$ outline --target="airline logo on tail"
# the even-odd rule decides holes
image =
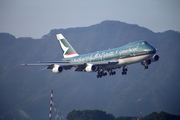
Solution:
[[[64,51],[63,55],[65,55],[69,48],[69,47],[64,46],[64,45],[61,41],[60,39],[59,41],[61,46],[63,51]]]
[[[69,58],[77,56],[79,56],[72,46],[68,43],[68,42],[64,37],[62,34],[58,34],[56,35],[58,40],[63,53],[64,58]]]

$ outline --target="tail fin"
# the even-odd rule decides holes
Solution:
[[[63,53],[64,58],[69,58],[77,56],[79,56],[75,50],[74,49],[64,37],[62,34],[58,34],[56,35],[58,40]]]

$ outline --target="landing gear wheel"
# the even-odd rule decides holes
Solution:
[[[122,75],[126,75],[128,70],[129,69],[125,68],[125,65],[122,70]]]
[[[117,73],[114,71],[113,74],[114,75]]]
[[[110,76],[113,75],[111,71],[109,74]]]
[[[126,75],[128,73],[124,71],[123,70],[122,75]]]
[[[148,66],[144,66],[144,69],[148,69]]]
[[[99,70],[97,73],[97,78],[101,78],[102,76],[106,76],[107,74],[108,73],[103,70]]]

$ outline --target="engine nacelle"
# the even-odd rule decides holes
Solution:
[[[55,65],[53,69],[52,70],[53,73],[61,73],[63,71],[63,67],[62,67],[59,65]]]
[[[155,62],[159,60],[159,56],[158,55],[154,55],[151,59],[152,62]]]
[[[87,67],[85,68],[86,72],[92,72],[96,71],[97,67],[95,65],[91,64],[87,64]]]

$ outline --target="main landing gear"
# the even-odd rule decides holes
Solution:
[[[122,71],[122,75],[126,75],[128,70],[127,68],[123,67]]]
[[[102,76],[106,76],[107,75],[107,71],[106,73],[103,69],[102,71],[98,71],[97,78],[101,78]]]
[[[107,75],[107,71],[108,72],[110,76],[113,75],[117,74],[116,73],[116,72],[112,70],[106,71],[105,70],[101,70],[97,72],[97,78],[101,78],[102,76],[106,76]]]
[[[109,72],[110,77],[111,75],[115,75],[117,73],[115,71],[111,70]]]
[[[115,75],[117,73],[112,69],[107,70],[99,69],[97,71],[97,78],[100,78],[104,76],[108,76],[107,75],[108,72],[111,77],[111,75]],[[122,70],[122,75],[126,75],[128,70],[126,66],[124,66]]]

